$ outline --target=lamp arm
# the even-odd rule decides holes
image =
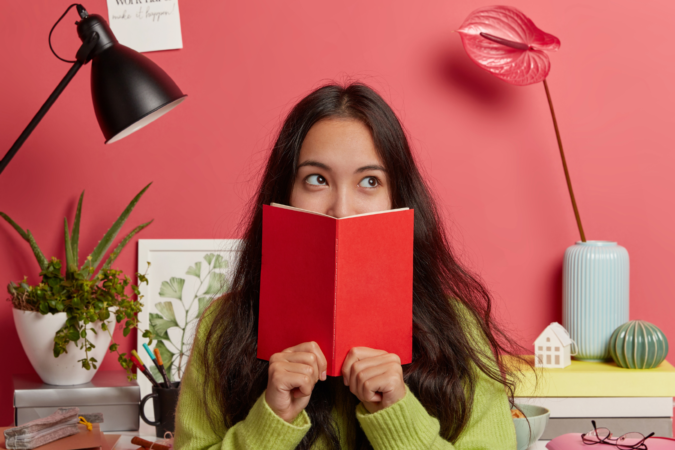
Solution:
[[[89,56],[98,41],[98,35],[94,32],[81,46],[77,53],[77,60],[71,67],[64,77],[51,94],[13,145],[0,162],[0,174],[2,172],[30,135],[69,83],[74,77],[82,66],[89,61]]]
[[[0,162],[0,174],[4,170],[14,156],[56,100],[78,71],[82,66],[81,62],[77,61],[72,65],[70,69],[28,125],[21,134],[7,153]]]

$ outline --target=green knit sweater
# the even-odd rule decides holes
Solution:
[[[468,424],[454,445],[439,436],[440,425],[438,420],[428,414],[424,407],[407,387],[405,397],[393,405],[372,414],[359,402],[354,414],[374,450],[443,449],[490,450],[516,450],[515,431],[504,387],[479,371],[472,413]],[[206,417],[204,403],[209,400],[202,398],[202,388],[204,381],[203,363],[200,357],[201,345],[211,324],[209,309],[200,323],[191,356],[181,382],[181,390],[176,413],[174,448],[178,450],[217,449],[227,450],[244,449],[266,449],[291,450],[297,446],[311,427],[311,421],[305,410],[291,423],[286,422],[274,413],[265,401],[265,392],[260,396],[245,419],[231,427],[212,430]],[[346,418],[338,416],[334,407],[333,415],[340,431],[341,448],[348,448],[344,425]],[[326,381],[345,388],[345,395],[352,395],[348,387],[342,385],[341,378],[332,379]],[[320,442],[312,448],[323,449]]]

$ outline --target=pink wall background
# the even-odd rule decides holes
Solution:
[[[79,193],[86,188],[80,250],[87,255],[131,198],[149,181],[155,182],[138,205],[122,233],[152,218],[156,221],[138,236],[145,238],[236,238],[235,227],[275,132],[288,109],[305,94],[327,80],[359,79],[375,87],[395,109],[411,136],[413,148],[444,210],[454,243],[469,266],[480,273],[494,294],[498,318],[527,346],[550,321],[561,321],[562,254],[578,237],[542,84],[519,88],[506,84],[475,66],[464,53],[458,34],[452,33],[472,10],[490,3],[476,0],[410,2],[406,0],[318,2],[180,1],[184,49],[146,54],[166,70],[189,96],[184,104],[146,129],[107,147],[94,117],[89,90],[89,65],[82,69],[0,178],[0,208],[33,233],[47,255],[63,256],[63,216],[73,217]],[[582,218],[588,239],[615,240],[628,249],[631,260],[631,317],[656,323],[675,343],[673,258],[675,254],[673,148],[675,63],[671,57],[675,2],[653,1],[648,8],[631,1],[550,1],[516,0],[507,3],[524,11],[538,26],[562,39],[561,51],[553,55],[549,80]],[[0,87],[0,154],[6,152],[69,67],[52,56],[47,43],[48,31],[70,1],[0,2]],[[11,374],[34,371],[22,350],[11,316],[11,303],[0,301],[0,340],[6,369],[0,372],[0,426],[12,422]],[[4,222],[0,224],[0,287],[25,275],[36,283],[38,268],[27,245]],[[54,46],[63,56],[72,57],[78,47],[73,11],[54,33]],[[129,273],[135,272],[137,253],[134,241],[118,259],[118,267]],[[87,0],[88,11],[108,16],[104,0]],[[125,339],[118,333],[124,352],[135,346],[135,333]],[[102,370],[120,370],[114,358],[103,361]]]

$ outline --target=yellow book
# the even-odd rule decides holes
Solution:
[[[658,367],[651,369],[625,369],[618,366],[613,362],[592,362],[572,360],[571,365],[564,368],[540,368],[530,369],[515,360],[508,359],[506,363],[516,370],[520,370],[520,381],[517,385],[515,397],[675,397],[675,368],[667,361],[662,362]],[[533,361],[533,356],[526,356]]]

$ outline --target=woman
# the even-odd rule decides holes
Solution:
[[[371,88],[358,83],[344,87],[330,85],[319,88],[300,101],[287,116],[268,160],[256,197],[252,200],[243,235],[243,248],[230,293],[210,306],[201,321],[190,360],[184,376],[177,410],[175,447],[179,449],[237,448],[314,449],[366,448],[397,449],[516,449],[515,436],[509,405],[514,383],[506,378],[499,357],[508,353],[508,340],[492,321],[489,292],[457,262],[451,251],[436,206],[414,162],[405,134],[392,109]],[[316,343],[301,343],[272,356],[269,362],[256,359],[256,351],[262,240],[262,205],[275,202],[339,217],[403,207],[414,209],[413,306],[413,362],[402,367],[397,356],[378,349],[359,347],[350,350],[342,368],[342,377],[325,377],[326,359]]]

